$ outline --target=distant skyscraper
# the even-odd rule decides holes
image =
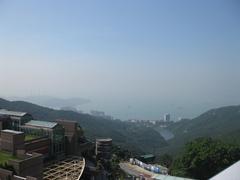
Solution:
[[[164,116],[164,120],[165,122],[169,122],[170,120],[170,114],[165,114]]]

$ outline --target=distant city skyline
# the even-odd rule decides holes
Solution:
[[[160,1],[156,0],[150,1],[125,0],[121,1],[74,1],[69,2],[58,0],[49,1],[45,0],[39,1],[13,1],[1,0],[0,5],[0,93],[0,97],[10,97],[47,96],[64,98],[81,97],[92,102],[81,105],[81,109],[85,111],[96,110],[103,111],[117,118],[126,119],[134,118],[149,119],[156,119],[169,112],[174,120],[180,117],[194,117],[208,109],[222,106],[240,104],[240,34],[240,3],[236,0],[192,1],[188,0],[178,1]]]

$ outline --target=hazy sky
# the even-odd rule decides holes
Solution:
[[[193,116],[205,109],[216,106],[235,104],[240,104],[240,4],[238,0],[203,0],[199,1],[187,0],[121,0],[117,1],[93,0],[79,1],[43,0],[39,1],[29,0],[22,1],[6,0],[0,0],[0,95],[4,97],[9,96],[32,96],[47,95],[61,97],[78,97],[89,98],[96,105],[92,106],[121,118],[158,118],[163,112],[168,111],[175,113],[179,109],[178,115],[185,116]]]

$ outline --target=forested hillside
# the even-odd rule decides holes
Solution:
[[[184,148],[184,152],[174,161],[171,167],[171,174],[182,177],[190,177],[190,178],[203,180],[208,179],[212,177],[231,165],[240,160],[240,146],[236,144],[227,143],[220,140],[216,140],[211,138],[198,138],[186,144]]]
[[[183,145],[187,142],[196,138],[201,137],[211,137],[224,140],[231,143],[240,143],[239,134],[240,136],[240,106],[228,106],[210,110],[194,119],[190,120],[186,119],[173,124],[167,128],[175,135],[174,138],[169,141],[169,146],[163,149],[163,151],[175,153],[182,149]]]

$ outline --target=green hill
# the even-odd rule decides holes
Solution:
[[[121,121],[119,120],[111,120],[95,117],[88,114],[82,114],[72,111],[56,110],[44,107],[30,103],[22,101],[8,101],[0,98],[0,108],[16,111],[23,111],[32,114],[35,119],[43,120],[48,121],[53,121],[57,119],[65,119],[78,121],[85,133],[86,137],[93,141],[95,138],[102,137],[111,137],[116,144],[120,145],[124,148],[140,153],[145,152],[152,152],[156,149],[167,145],[166,141],[162,137],[161,135],[152,128],[148,128],[141,126],[136,126],[135,124]]]
[[[187,142],[196,138],[201,137],[211,137],[224,140],[229,142],[236,143],[240,143],[240,106],[228,106],[210,110],[194,119],[190,120],[186,119],[173,124],[167,128],[176,136],[168,142],[169,146],[161,150],[165,152],[170,152],[174,153],[182,149],[183,145]]]

